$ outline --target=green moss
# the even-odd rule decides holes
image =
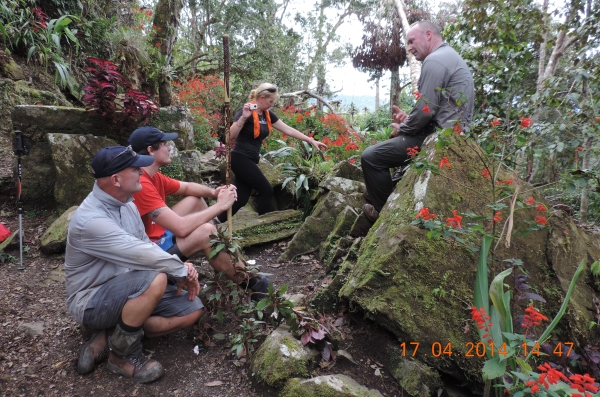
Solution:
[[[273,387],[280,387],[287,379],[299,376],[308,377],[307,360],[293,359],[289,359],[281,354],[278,349],[266,349],[261,347],[256,354],[255,361],[260,363],[255,373],[259,380]],[[292,351],[297,351],[298,347],[291,338],[285,337],[280,341]]]

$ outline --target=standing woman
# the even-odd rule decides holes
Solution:
[[[253,189],[258,192],[257,213],[261,215],[272,211],[273,188],[258,167],[260,147],[264,139],[269,135],[272,127],[285,134],[311,144],[318,150],[327,146],[289,126],[279,119],[275,113],[269,110],[279,97],[276,86],[268,83],[263,83],[250,93],[249,100],[234,116],[234,121],[230,128],[230,139],[236,142],[231,154],[231,168],[235,175],[235,185],[237,189],[238,198],[232,207],[232,215],[247,203]],[[218,216],[221,223],[226,220],[227,215],[225,211]]]

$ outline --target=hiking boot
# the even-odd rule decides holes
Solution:
[[[108,337],[109,331],[105,329],[95,331],[89,341],[82,346],[80,350],[77,368],[78,373],[82,375],[89,373],[94,369],[95,365],[107,359],[109,354],[108,341]]]
[[[136,332],[125,332],[118,324],[113,334],[108,341],[110,349],[109,358],[107,366],[108,370],[117,374],[132,378],[140,383],[149,383],[159,378],[164,375],[164,370],[162,366],[158,361],[143,354],[142,340],[144,333],[142,329]]]
[[[363,207],[363,212],[368,220],[374,223],[376,222],[379,217],[379,212],[375,209],[373,205],[369,204],[365,204]]]
[[[266,277],[261,275],[256,276],[251,278],[248,282],[244,282],[240,283],[240,287],[244,289],[250,289],[251,293],[251,300],[257,302],[264,298],[268,293],[268,287],[271,283]]]

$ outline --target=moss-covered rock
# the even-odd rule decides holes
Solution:
[[[360,183],[344,179],[342,183],[325,185],[333,189],[320,197],[311,215],[305,221],[298,232],[290,242],[286,250],[279,258],[280,261],[288,261],[299,255],[315,251],[320,249],[321,245],[327,238],[335,226],[337,217],[347,206],[354,208],[360,208],[364,203],[364,198],[362,192],[352,191],[350,187],[360,188]],[[332,178],[330,181],[336,182],[342,178]]]
[[[292,236],[298,231],[302,222],[302,212],[295,210],[276,211],[259,216],[256,212],[243,208],[233,217],[233,227],[235,235],[242,237],[240,244],[243,248],[251,246],[279,240]]]
[[[364,177],[361,169],[357,165],[353,164],[348,160],[345,160],[341,162],[336,164],[332,167],[332,173],[331,171],[332,176],[348,179],[361,182],[364,182]]]
[[[219,162],[215,157],[215,152],[211,151],[204,153],[197,150],[190,150],[188,151],[180,151],[180,160],[184,175],[185,175],[184,180],[188,182],[194,182],[202,184],[207,184],[216,183],[221,181],[219,167]]]
[[[290,333],[288,327],[281,326],[269,335],[254,355],[251,368],[258,380],[274,387],[280,387],[290,378],[301,376],[303,377],[308,376],[309,367],[312,360],[320,354],[317,350],[305,346]]]
[[[465,334],[464,321],[469,318],[467,302],[472,302],[478,256],[473,250],[480,247],[480,238],[475,234],[460,234],[461,242],[443,238],[429,239],[425,230],[411,224],[420,208],[427,207],[441,219],[452,216],[452,211],[492,216],[493,212],[488,206],[492,201],[492,189],[497,188],[479,173],[481,168],[478,153],[463,143],[454,144],[440,152],[435,149],[437,133],[427,139],[422,149],[434,165],[447,156],[452,167],[436,175],[427,171],[420,175],[410,168],[396,187],[361,246],[357,260],[340,292],[340,296],[363,310],[367,316],[391,331],[402,341],[419,341],[419,351],[428,354],[418,357],[421,361],[441,372],[462,380],[481,382],[481,361],[465,357],[467,342],[479,340],[475,330]],[[548,214],[548,228],[528,233],[522,232],[528,227],[524,221],[535,221],[536,211],[526,205],[518,205],[513,217],[515,227],[510,246],[506,248],[503,240],[497,247],[491,269],[492,276],[505,268],[504,259],[520,259],[531,278],[528,282],[548,302],[535,304],[550,318],[556,314],[579,261],[585,259],[590,263],[600,256],[597,236],[586,235],[568,219],[559,214]],[[600,333],[596,330],[589,331],[588,324],[593,321],[592,312],[585,309],[594,293],[589,274],[579,280],[566,315],[552,336],[556,340],[576,340],[580,346],[597,345]],[[432,346],[436,343],[452,346],[453,356],[432,357]],[[517,180],[521,192],[526,191],[526,197],[520,197],[521,203],[533,194],[538,202],[544,202],[531,186]],[[514,306],[515,317],[523,313],[518,307],[526,304],[525,300]],[[487,228],[492,222],[488,221],[482,225]],[[500,175],[505,181],[510,175]]]
[[[52,155],[51,165],[55,165],[56,181],[54,187],[54,196],[57,210],[61,213],[75,205],[79,205],[91,191],[94,181],[89,164],[94,155],[105,146],[115,145],[114,141],[106,138],[89,135],[79,135],[47,133],[48,142]]]
[[[174,132],[178,134],[178,138],[174,141],[178,149],[183,150],[194,150],[194,145],[193,118],[191,114],[185,107],[177,106],[161,107],[158,113],[153,114],[148,123],[148,124],[166,132]],[[135,127],[129,131],[128,137]]]
[[[347,375],[329,375],[319,376],[314,378],[303,380],[297,378],[291,379],[287,382],[284,389],[279,395],[279,397],[384,397],[379,391],[373,389],[369,389],[363,386],[348,376]]]
[[[50,255],[64,252],[66,245],[68,227],[74,213],[79,206],[73,206],[67,210],[55,221],[49,227],[40,238],[40,248],[43,253]]]
[[[417,361],[409,360],[402,356],[398,348],[387,349],[388,356],[397,357],[398,361],[389,370],[394,378],[398,381],[400,385],[410,396],[417,397],[428,397],[434,395],[443,385],[439,373],[426,365]]]

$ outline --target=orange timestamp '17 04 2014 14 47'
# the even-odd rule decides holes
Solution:
[[[432,343],[430,352],[423,349],[419,352],[420,342],[400,342],[401,354],[403,357],[408,356],[416,357],[418,353],[426,356],[430,354],[433,357],[451,356],[464,357],[485,357],[488,350],[492,358],[496,355],[503,356],[507,356],[509,353],[506,342],[497,347],[494,343],[474,342],[466,342],[463,348],[454,351],[452,342],[448,342],[444,344],[437,342]],[[568,357],[571,354],[574,344],[573,342],[559,342],[550,353],[560,356],[564,355]],[[522,354],[526,356],[530,353],[537,356],[541,355],[541,345],[537,342],[533,343],[523,343],[519,345],[521,349]]]

